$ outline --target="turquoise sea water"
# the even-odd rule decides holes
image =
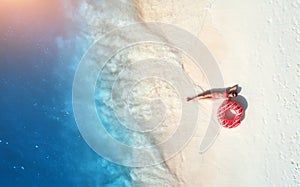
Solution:
[[[34,29],[30,29],[31,19],[24,19],[27,29],[18,30],[18,20],[25,16],[22,11],[12,17],[7,16],[6,24],[2,25],[0,45],[0,163],[0,186],[131,186],[130,169],[107,161],[98,156],[85,142],[77,129],[72,110],[72,82],[76,67],[85,51],[92,42],[86,28],[83,29],[84,23],[80,17],[74,18],[77,10],[71,6],[63,9],[63,17],[58,18],[66,21],[60,26],[56,21],[48,24],[37,22]]]

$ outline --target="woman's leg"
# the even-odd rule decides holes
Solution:
[[[194,97],[190,98],[188,96],[187,101],[194,100],[210,99],[212,98],[212,94],[211,93],[208,93],[204,94],[200,94]]]

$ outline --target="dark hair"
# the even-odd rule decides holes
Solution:
[[[228,93],[231,94],[232,94],[233,97],[236,97],[238,95],[236,91],[232,91]]]

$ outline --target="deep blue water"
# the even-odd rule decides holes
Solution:
[[[0,186],[119,186],[123,186],[130,183],[129,169],[104,160],[91,150],[81,137],[76,125],[72,111],[72,83],[77,64],[90,43],[82,34],[78,25],[71,21],[63,30],[54,24],[39,30],[28,30],[23,33],[13,32],[9,35],[1,38],[0,43]]]

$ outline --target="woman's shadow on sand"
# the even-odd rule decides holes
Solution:
[[[240,104],[244,110],[243,115],[241,119],[241,121],[244,120],[245,116],[246,110],[248,107],[248,103],[245,97],[241,95],[236,95],[238,96],[230,99]],[[239,94],[241,92],[242,88],[243,87],[238,86],[238,88],[236,92]]]

